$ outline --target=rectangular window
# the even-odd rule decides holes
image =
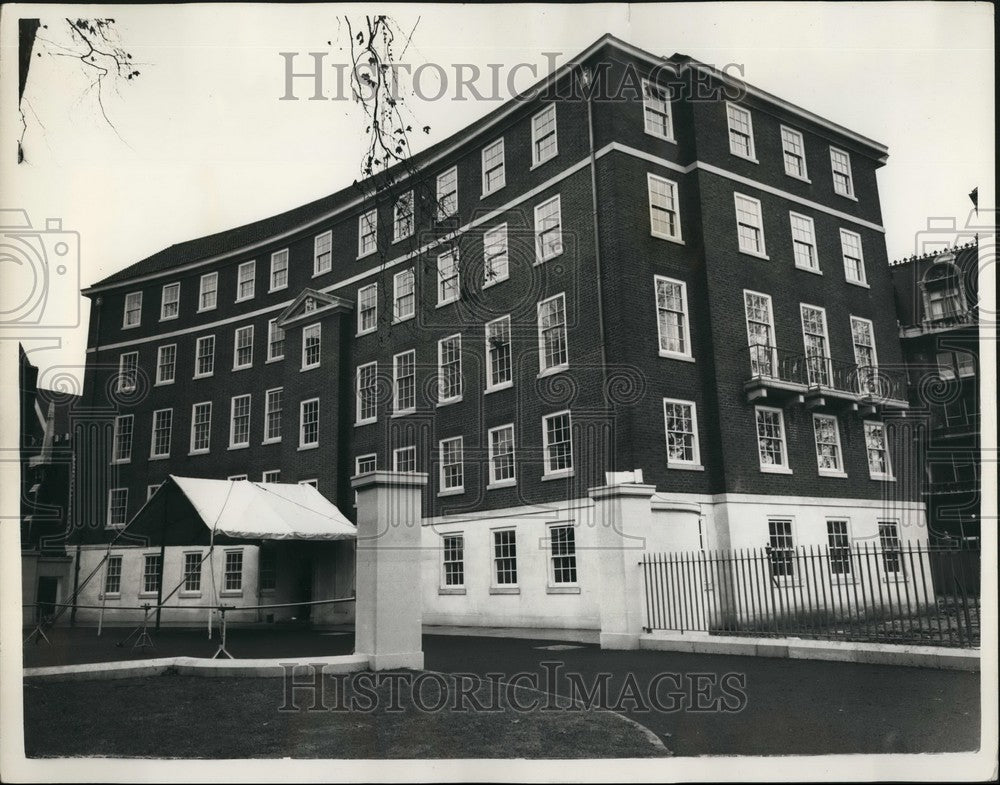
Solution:
[[[516,535],[514,529],[506,529],[493,531],[494,551],[494,576],[495,584],[499,586],[515,586],[518,580],[517,571]]]
[[[196,349],[195,378],[207,377],[213,375],[214,371],[214,359],[215,337],[211,335],[199,337],[196,342]]]
[[[415,349],[393,355],[393,377],[394,385],[393,414],[405,414],[414,412],[416,407],[415,394]]]
[[[358,303],[358,319],[357,330],[359,335],[369,333],[377,329],[377,305],[378,301],[377,290],[377,284],[370,285],[359,288],[357,297]]]
[[[265,546],[260,549],[260,587],[262,591],[272,591],[276,589],[277,583],[277,555],[274,548]]]
[[[971,353],[963,351],[956,351],[955,354],[959,377],[968,377],[976,375],[976,365],[975,356]],[[873,355],[874,353],[874,344],[873,346]]]
[[[936,362],[938,370],[938,378],[945,381],[955,380],[956,376],[953,355],[951,352],[936,352]]]
[[[880,422],[864,422],[864,429],[866,448],[871,479],[885,480],[892,479],[891,465],[889,456],[886,433],[884,424]]]
[[[514,444],[514,424],[509,424],[490,429],[488,433],[489,437],[489,485],[494,486],[515,484],[516,478]]]
[[[271,254],[270,281],[269,291],[275,291],[287,288],[288,284],[289,249],[283,249]]]
[[[156,384],[167,384],[175,382],[176,364],[176,345],[172,344],[158,347],[157,361]]]
[[[563,250],[561,226],[561,197],[558,195],[534,207],[534,227],[536,242],[536,262],[542,262],[558,256]]]
[[[119,362],[119,368],[117,380],[117,391],[120,393],[128,393],[133,392],[137,389],[138,375],[138,352],[128,352],[120,355]]]
[[[358,259],[374,252],[377,246],[377,209],[372,209],[359,215],[359,240]]]
[[[850,576],[852,572],[849,530],[849,522],[845,520],[827,520],[828,551],[830,572],[834,576]]]
[[[280,483],[281,479],[281,474],[280,470],[270,470],[262,472],[262,483]]]
[[[398,472],[416,472],[416,446],[410,446],[398,448],[393,451],[393,471]]]
[[[664,398],[664,409],[668,467],[679,465],[696,466],[700,465],[700,455],[698,435],[696,406],[695,402]]]
[[[816,239],[813,218],[796,213],[789,212],[794,259],[796,267],[814,272],[819,270]]]
[[[830,147],[830,155],[834,190],[838,194],[844,196],[853,198],[854,196],[850,158],[849,154],[834,147]]]
[[[306,448],[317,447],[319,443],[319,398],[315,398],[300,402],[299,448]]]
[[[162,563],[160,554],[144,554],[143,580],[142,594],[156,594],[160,588],[162,572]]]
[[[401,195],[397,200],[394,206],[394,213],[393,230],[394,242],[397,242],[408,237],[413,234],[414,228],[414,217],[413,192],[412,191]]]
[[[759,406],[755,408],[755,413],[760,470],[766,472],[788,472],[787,456],[782,409]]]
[[[553,372],[568,367],[567,331],[564,293],[542,301],[537,305],[538,320],[540,373]]]
[[[866,395],[876,395],[879,388],[877,364],[877,356],[873,334],[873,325],[870,320],[852,316],[850,318],[855,361],[857,367],[859,392]]]
[[[230,448],[240,448],[249,446],[251,400],[251,395],[242,395],[231,398]]]
[[[302,332],[302,349],[301,366],[302,370],[306,370],[319,367],[321,360],[321,324],[315,324],[303,327]]]
[[[649,173],[647,177],[651,232],[653,236],[670,240],[681,241],[681,234],[679,215],[678,188],[675,182]]]
[[[818,470],[821,475],[835,475],[842,476],[844,472],[842,459],[839,429],[839,424],[836,416],[829,415],[813,414],[813,420]]]
[[[274,361],[282,359],[284,355],[285,336],[284,331],[277,323],[277,319],[271,319],[268,323],[268,338],[267,361]]]
[[[107,526],[112,527],[124,526],[127,522],[127,512],[128,488],[112,488],[109,492]]]
[[[358,367],[356,377],[356,424],[363,424],[375,422],[377,418],[377,362],[372,362]]]
[[[577,571],[575,541],[575,528],[571,525],[560,525],[549,527],[550,543],[551,581],[556,585],[577,583]]]
[[[507,224],[502,224],[485,232],[484,237],[484,288],[507,279],[509,275],[509,266]]]
[[[884,573],[895,575],[902,571],[902,563],[901,546],[898,529],[898,525],[895,521],[879,520],[878,525],[879,539],[882,552],[882,560]]]
[[[857,233],[841,228],[840,235],[845,275],[847,282],[859,284],[866,284],[866,277],[861,238]]]
[[[161,308],[160,321],[176,319],[179,315],[180,283],[172,283],[162,287]]]
[[[781,125],[781,136],[785,174],[804,180],[808,180],[807,172],[803,137],[801,132]]]
[[[736,193],[734,193],[739,247],[740,251],[752,255],[764,257],[766,253],[761,204],[759,200]]]
[[[771,296],[744,289],[745,311],[747,326],[748,343],[750,350],[751,369],[753,376],[775,376],[777,361],[774,340],[773,320]]]
[[[557,141],[556,108],[553,103],[533,116],[531,121],[532,139],[532,166],[538,166],[557,155]]]
[[[265,414],[264,439],[265,443],[281,441],[281,432],[283,401],[283,387],[268,389],[265,394]]]
[[[202,556],[200,552],[189,552],[184,554],[184,574],[183,591],[189,593],[199,593],[201,589],[202,565]]]
[[[460,587],[464,585],[464,537],[460,534],[444,535],[442,539],[443,555],[443,568],[444,586],[449,587]]]
[[[458,210],[458,192],[457,167],[453,167],[436,178],[436,197],[437,203],[436,216],[438,220],[454,215]]]
[[[238,280],[236,301],[239,302],[253,298],[255,293],[255,276],[256,264],[254,260],[239,264],[238,271]]]
[[[162,484],[161,482],[157,484],[152,484],[147,486],[147,495],[146,499],[147,501],[152,498],[152,497]]]
[[[314,237],[314,271],[313,275],[317,276],[331,271],[332,267],[332,231],[327,231]]]
[[[544,472],[545,476],[569,474],[573,471],[572,439],[571,416],[570,411],[565,411],[543,417],[543,442]]]
[[[254,325],[248,325],[237,329],[234,334],[234,363],[233,370],[238,370],[252,367],[253,361],[253,347]]]
[[[464,490],[463,443],[463,437],[449,438],[439,441],[439,460],[440,464],[439,485],[440,492],[456,492]]]
[[[459,262],[459,252],[457,247],[450,249],[444,253],[437,256],[438,307],[459,299],[460,295]]]
[[[123,324],[123,328],[128,328],[140,326],[141,321],[142,299],[143,295],[142,291],[126,294],[124,305]]]
[[[415,277],[414,270],[410,268],[394,275],[393,282],[393,318],[396,323],[411,318],[415,315]]]
[[[121,592],[122,556],[109,556],[107,561],[104,591],[105,595],[111,595],[118,596]]]
[[[150,458],[160,458],[169,456],[171,446],[172,424],[172,408],[153,411],[153,417]]]
[[[486,340],[486,349],[488,360],[486,390],[493,390],[509,386],[513,383],[512,374],[512,353],[510,316],[503,316],[486,324],[485,330]]]
[[[734,104],[727,102],[727,113],[730,151],[733,154],[756,162],[751,113],[747,110]]]
[[[504,139],[500,138],[483,149],[481,154],[482,162],[482,184],[483,196],[490,194],[501,188],[505,185],[505,162]]]
[[[373,472],[377,470],[377,454],[368,454],[370,455],[356,456],[356,474],[363,474]]]
[[[654,276],[656,299],[659,350],[660,356],[691,358],[691,349],[689,339],[689,325],[687,307],[686,286],[684,282],[660,276]]]
[[[825,314],[825,309],[819,307],[801,304],[800,308],[808,383],[813,386],[830,386],[832,371],[829,353]]]
[[[225,556],[225,562],[223,591],[228,592],[240,592],[242,588],[243,555],[242,551],[226,551]]]
[[[768,553],[772,578],[789,579],[794,578],[794,545],[792,533],[792,521],[788,519],[769,519],[769,542]]]
[[[201,276],[199,286],[199,303],[198,312],[216,309],[217,305],[218,283],[218,272],[211,272]]]
[[[212,402],[203,402],[194,404],[192,408],[192,423],[189,449],[191,453],[208,453],[210,448]]]
[[[670,89],[642,79],[643,97],[644,127],[645,133],[670,141],[674,141],[673,136]]]
[[[442,404],[461,400],[463,393],[462,364],[461,357],[461,335],[457,334],[441,339],[438,343],[438,360],[439,382],[438,403]]]
[[[132,453],[132,444],[134,428],[134,415],[120,415],[115,418],[114,432],[113,453],[112,459],[113,463],[125,463],[130,462]]]

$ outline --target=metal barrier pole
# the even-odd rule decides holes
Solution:
[[[216,659],[223,655],[227,658],[234,659],[233,655],[229,653],[226,647],[227,626],[226,619],[226,611],[229,606],[219,605],[220,617],[221,642],[212,659]]]

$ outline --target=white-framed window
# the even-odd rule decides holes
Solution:
[[[227,477],[227,481],[245,481],[248,479],[248,475],[244,473],[245,474],[241,474],[231,475]]]
[[[394,208],[393,232],[394,242],[402,240],[412,235],[414,230],[414,213],[413,192],[412,190],[398,197],[395,203]]]
[[[830,155],[834,193],[854,199],[853,180],[849,153],[830,146]]]
[[[416,393],[415,350],[410,350],[394,355],[393,360],[393,381],[394,385],[393,406],[393,413],[399,415],[411,413],[416,410]]]
[[[838,420],[836,416],[814,413],[813,420],[818,469],[820,475],[844,476],[844,468],[843,464]]]
[[[160,590],[162,575],[162,561],[159,553],[153,554],[144,554],[143,571],[142,594],[150,595],[155,594]]]
[[[152,498],[152,497],[162,484],[162,483],[153,484],[147,485],[147,494],[146,499],[147,501]]]
[[[644,127],[646,133],[668,141],[674,142],[672,122],[671,99],[670,88],[642,79]]]
[[[659,349],[659,356],[691,359],[691,353],[686,286],[685,282],[661,276],[654,276]]]
[[[114,423],[112,462],[117,464],[130,462],[132,455],[132,448],[134,429],[134,414],[116,416]]]
[[[237,293],[236,302],[239,302],[254,298],[255,293],[255,278],[256,264],[255,259],[238,265],[237,286]]]
[[[536,242],[536,262],[543,262],[560,255],[563,251],[561,224],[561,195],[557,195],[537,205],[534,209],[534,227]]]
[[[209,453],[210,449],[212,402],[200,402],[192,405],[192,417],[189,450],[191,454]]]
[[[507,223],[489,229],[484,234],[484,288],[508,279],[509,275],[509,261]]]
[[[534,115],[531,121],[532,147],[532,167],[538,166],[556,156],[558,151],[557,146],[557,133],[556,110],[555,104],[551,104],[544,109]]]
[[[415,472],[417,469],[416,456],[417,458],[416,448],[413,444],[408,446],[398,448],[393,451],[393,471],[398,472]]]
[[[283,387],[267,389],[265,395],[265,406],[264,443],[273,443],[281,440],[282,432]]]
[[[262,483],[280,483],[281,479],[281,474],[280,470],[267,470],[262,473]]]
[[[795,578],[795,553],[791,519],[781,518],[773,518],[768,520],[769,532],[769,547],[768,554],[770,565],[771,577],[789,582]]]
[[[176,374],[176,344],[170,344],[158,347],[157,356],[156,385],[161,385],[174,383]]]
[[[676,241],[681,241],[681,229],[679,215],[679,209],[678,188],[676,182],[647,172],[647,180],[651,233],[655,237]]]
[[[571,413],[567,410],[549,415],[543,417],[542,429],[543,443],[543,472],[545,476],[562,476],[571,474],[573,469],[572,432]]]
[[[288,284],[289,252],[287,248],[272,253],[270,265],[270,278],[269,291],[271,292],[287,288]]]
[[[964,378],[976,375],[976,358],[972,353],[963,351],[956,351],[955,356],[958,372],[958,376]],[[874,353],[874,342],[873,345],[872,343]]]
[[[551,373],[568,367],[568,344],[564,293],[561,293],[538,303],[537,309],[540,373]]]
[[[318,323],[302,327],[302,346],[301,369],[306,370],[319,367],[321,360],[321,324]]]
[[[377,418],[377,361],[358,366],[356,374],[356,424],[360,425],[375,422]]]
[[[461,334],[456,334],[442,339],[438,341],[438,405],[462,400],[463,394],[463,388],[461,347]]]
[[[171,447],[172,427],[172,418],[173,412],[172,408],[154,410],[152,420],[150,458],[164,458],[169,456]]]
[[[318,490],[318,479],[314,478],[310,479],[300,480],[297,483],[298,485],[307,486],[314,488]]]
[[[136,327],[140,325],[141,321],[142,302],[143,294],[141,291],[126,294],[124,302],[123,323],[123,329]]]
[[[356,468],[355,473],[360,475],[361,474],[370,473],[377,470],[377,454],[367,454],[367,455],[356,456]]]
[[[771,296],[765,294],[744,289],[744,299],[748,341],[750,352],[751,370],[753,376],[774,376],[777,363]]]
[[[439,440],[439,493],[446,493],[450,492],[455,493],[464,491],[463,440],[462,436]]]
[[[223,588],[223,593],[236,593],[242,591],[243,555],[242,550],[226,550],[225,557]]]
[[[199,283],[199,299],[198,312],[213,310],[217,307],[218,285],[218,272],[212,272],[201,275]]]
[[[849,577],[852,573],[850,531],[850,523],[848,519],[827,519],[827,536],[829,567],[832,577]]]
[[[363,213],[359,216],[359,234],[358,259],[375,252],[377,245],[377,209],[373,208]]]
[[[850,320],[855,362],[857,367],[859,392],[870,395],[876,394],[878,388],[878,363],[873,330],[873,323],[867,319],[851,316]]]
[[[235,396],[231,399],[230,436],[229,443],[229,449],[248,447],[250,436],[251,406],[251,394]]]
[[[860,235],[849,230],[841,229],[840,234],[845,277],[848,282],[857,284],[866,285],[866,278],[862,244]]]
[[[269,546],[263,545],[260,550],[259,578],[260,588],[261,592],[273,592],[277,587],[277,579],[278,565],[277,554],[274,548]],[[299,485],[310,484],[315,487],[315,480],[299,481]]]
[[[789,473],[786,439],[783,418],[783,412],[780,408],[757,406],[755,410],[755,416],[758,447],[759,465],[761,472],[774,472]]]
[[[793,212],[789,213],[795,267],[814,272],[819,272],[819,264],[815,231],[813,218]]]
[[[442,536],[442,561],[443,583],[445,587],[464,587],[464,535],[460,533],[450,533]]]
[[[882,560],[883,570],[887,575],[899,575],[903,570],[902,552],[898,524],[895,520],[879,520],[877,521]]]
[[[864,432],[870,477],[877,480],[889,480],[893,478],[885,426],[882,422],[870,421],[864,421]]]
[[[517,565],[516,534],[515,529],[499,529],[493,531],[493,556],[494,570],[493,579],[495,585],[512,587],[518,584]]]
[[[808,182],[808,179],[803,136],[799,131],[782,125],[781,134],[784,168],[785,174]]]
[[[459,252],[457,246],[452,248],[437,256],[438,307],[460,299]]]
[[[253,349],[254,325],[248,325],[236,329],[234,335],[234,361],[233,370],[239,370],[252,367],[253,363]]]
[[[509,486],[516,484],[516,471],[514,437],[514,424],[506,424],[488,430],[489,485],[493,487]]]
[[[105,575],[104,594],[107,596],[120,596],[121,590],[122,566],[122,556],[118,555],[108,556]]]
[[[136,391],[138,380],[138,352],[128,352],[120,355],[119,360],[119,367],[116,386],[117,392],[122,393],[130,393]]]
[[[200,593],[201,589],[202,565],[203,560],[201,552],[184,552],[184,561],[183,582],[182,591],[189,594]]]
[[[505,186],[505,157],[504,140],[502,137],[483,148],[481,155],[482,163],[482,195],[486,196]]]
[[[317,397],[300,402],[299,423],[299,449],[317,447],[319,444],[319,412],[320,402]]]
[[[128,492],[128,488],[113,488],[109,490],[107,521],[106,525],[108,528],[125,526],[127,522],[127,512]]]
[[[829,342],[827,332],[825,308],[806,304],[800,304],[800,310],[808,383],[812,386],[831,386],[832,367],[829,349]]]
[[[574,585],[578,583],[575,538],[575,529],[573,525],[561,523],[549,526],[550,560],[549,578],[553,585]]]
[[[487,378],[486,387],[487,391],[505,388],[513,384],[512,365],[511,322],[509,315],[505,315],[487,323],[485,327],[487,362]]]
[[[454,215],[458,210],[458,186],[457,167],[453,167],[437,176],[436,181],[436,216],[438,220]]]
[[[726,102],[730,151],[734,155],[756,162],[755,149],[753,134],[752,119],[750,111],[733,103]]]
[[[739,249],[743,253],[766,258],[766,251],[761,204],[759,200],[739,193],[734,193]]]
[[[284,330],[277,323],[277,318],[269,319],[268,326],[267,355],[267,361],[270,362],[282,359],[284,355],[285,337]]]
[[[956,379],[956,374],[954,362],[954,357],[952,352],[945,351],[936,353],[937,374],[939,379],[943,381],[950,381]]]
[[[358,335],[370,333],[377,329],[377,309],[378,303],[377,284],[371,284],[366,286],[359,288],[357,296],[358,323],[357,328]]]
[[[215,340],[215,335],[200,336],[196,341],[196,353],[194,378],[200,378],[212,376],[214,372]]]
[[[314,237],[314,277],[332,271],[332,230],[329,230]]]
[[[395,274],[393,280],[393,322],[399,322],[412,318],[415,314],[415,276],[413,267]]]
[[[180,283],[175,282],[162,287],[160,321],[172,320],[178,318],[179,314],[180,290]]]
[[[691,401],[663,398],[668,468],[678,466],[700,466],[700,459],[696,404]]]

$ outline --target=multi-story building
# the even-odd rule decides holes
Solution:
[[[901,352],[875,174],[888,155],[883,145],[687,57],[658,58],[607,35],[531,90],[389,172],[278,216],[172,246],[92,285],[87,394],[112,398],[104,431],[111,480],[78,488],[94,517],[79,523],[93,544],[130,519],[167,475],[312,483],[348,515],[353,506],[350,477],[376,468],[430,473],[424,504],[425,620],[434,623],[595,627],[599,592],[588,488],[605,484],[606,473],[639,470],[656,489],[650,548],[790,547],[867,540],[887,545],[923,535],[924,507],[911,479],[916,467],[899,452],[911,436],[897,433],[907,408]]]

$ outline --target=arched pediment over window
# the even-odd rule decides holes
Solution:
[[[920,282],[923,299],[925,322],[937,322],[963,318],[968,311],[961,271],[955,263],[954,253],[946,253],[936,258],[933,264],[929,266]]]

